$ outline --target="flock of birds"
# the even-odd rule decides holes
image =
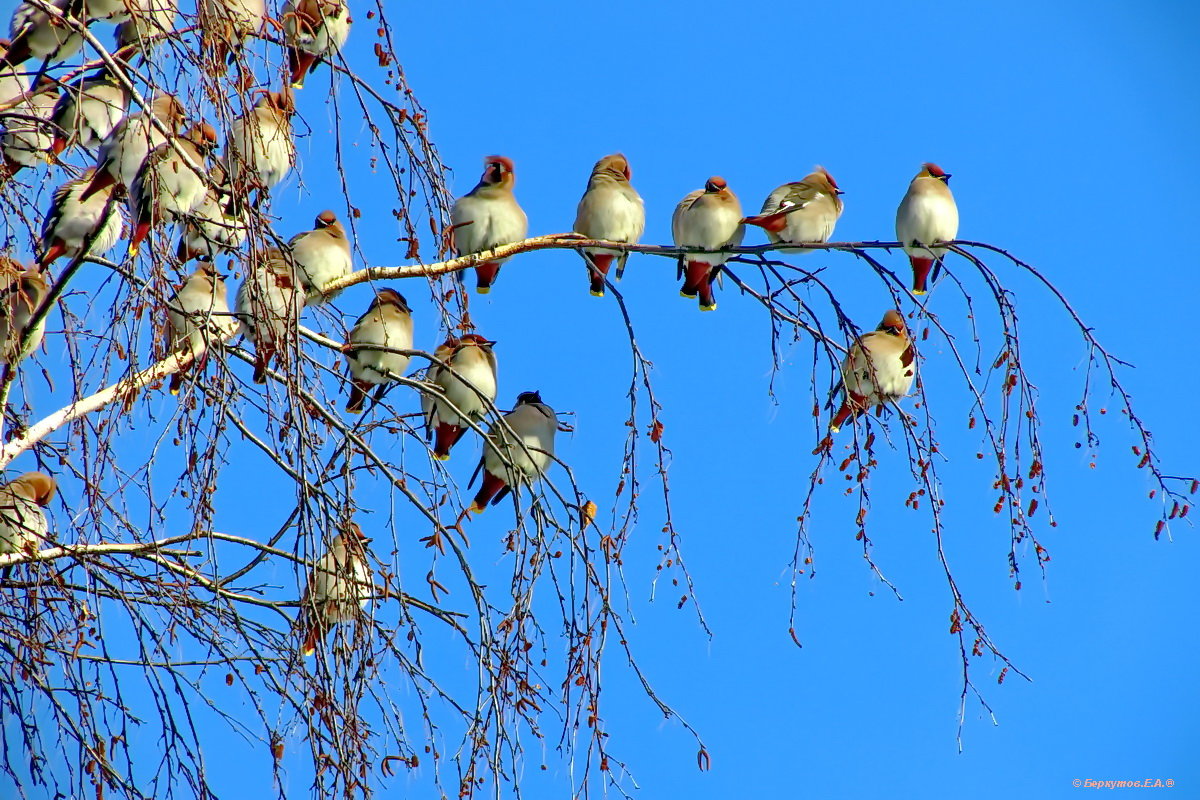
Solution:
[[[184,104],[165,91],[141,101],[123,68],[135,54],[147,59],[174,27],[177,0],[20,0],[0,60],[0,187],[27,168],[58,162],[72,147],[97,154],[95,163],[58,187],[43,218],[39,256],[30,268],[6,256],[0,260],[0,358],[9,370],[41,344],[52,288],[47,272],[60,257],[76,261],[108,252],[122,235],[125,199],[130,217],[129,256],[134,256],[153,231],[175,224],[180,233],[175,255],[180,263],[201,261],[165,306],[172,350],[196,353],[191,370],[202,370],[209,343],[226,335],[219,322],[234,317],[255,349],[254,382],[265,383],[273,361],[285,360],[303,308],[329,300],[322,288],[353,271],[350,239],[333,211],[321,212],[312,229],[293,236],[283,247],[254,248],[232,309],[215,257],[238,252],[250,237],[249,197],[261,202],[297,161],[293,133],[294,95],[315,62],[333,60],[349,36],[351,20],[346,0],[287,0],[277,24],[288,52],[290,85],[279,91],[260,90],[255,104],[230,123],[219,160],[217,130],[205,121],[190,122]],[[841,191],[829,172],[818,166],[808,177],[773,190],[758,215],[744,216],[737,196],[715,175],[677,204],[672,220],[673,243],[688,250],[680,264],[683,297],[697,298],[702,312],[716,309],[713,281],[750,224],[763,228],[771,241],[788,246],[828,242],[842,210]],[[435,458],[446,459],[467,430],[484,422],[497,397],[496,360],[491,341],[471,333],[445,339],[425,377],[441,391],[421,395]],[[469,509],[478,512],[544,475],[554,454],[555,413],[536,392],[526,392],[489,429],[480,468],[484,477]],[[411,309],[400,292],[383,287],[349,332],[344,350],[351,382],[346,411],[360,413],[373,392],[376,399],[407,369],[414,339]],[[915,375],[915,353],[901,313],[889,309],[877,329],[863,334],[850,348],[842,366],[843,401],[830,423],[832,433],[857,413],[907,396]],[[303,651],[311,653],[332,625],[356,617],[372,591],[365,535],[349,522],[317,562],[302,601]],[[528,219],[514,196],[515,164],[504,156],[491,156],[477,185],[451,207],[451,240],[457,255],[475,255],[527,238]],[[927,162],[913,180],[897,212],[897,235],[912,263],[914,295],[925,292],[931,271],[957,233],[957,211],[944,170]],[[590,239],[633,245],[644,233],[645,211],[625,156],[613,153],[595,163],[573,229]],[[247,38],[260,34],[268,20],[263,0],[196,0],[202,67],[216,78],[235,66],[243,93],[252,79],[239,56]],[[35,552],[48,538],[45,509],[57,492],[53,477],[32,471],[0,487],[0,553]],[[47,68],[82,48],[88,24],[117,21],[116,48],[93,73],[66,85],[47,74]],[[602,296],[613,264],[620,279],[628,251],[591,245],[581,249],[592,295]],[[475,265],[478,292],[489,293],[506,259],[496,258]],[[178,394],[188,370],[181,367],[170,379],[169,391]]]

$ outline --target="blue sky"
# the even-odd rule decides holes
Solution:
[[[989,657],[972,659],[973,676],[999,724],[970,695],[958,752],[960,661],[948,626],[952,604],[925,513],[903,507],[912,486],[903,450],[881,449],[870,519],[874,559],[904,599],[873,577],[854,538],[856,509],[833,468],[808,521],[817,570],[796,580],[796,648],[788,634],[796,527],[819,433],[812,419],[812,352],[805,343],[785,349],[772,401],[769,326],[761,308],[726,284],[714,314],[678,297],[672,261],[634,256],[621,286],[663,410],[675,520],[697,592],[681,611],[667,579],[654,586],[663,513],[647,471],[641,524],[624,551],[631,646],[654,690],[699,732],[712,758],[711,771],[698,771],[694,738],[655,710],[614,646],[605,664],[605,727],[645,797],[1058,797],[1076,795],[1072,779],[1172,779],[1177,797],[1200,795],[1200,772],[1191,747],[1197,736],[1195,534],[1187,523],[1155,542],[1156,511],[1115,401],[1097,393],[1099,457],[1077,449],[1070,420],[1081,389],[1087,350],[1067,316],[1045,290],[999,258],[987,259],[1016,298],[1028,371],[1038,390],[1055,527],[1037,531],[1051,558],[1043,581],[1029,546],[1022,546],[1022,590],[1009,577],[1007,521],[992,514],[991,461],[974,458],[986,444],[966,424],[968,400],[936,335],[923,348],[923,376],[942,445],[946,549],[959,587],[1000,648],[1032,682],[1011,673],[997,686],[1000,665]],[[422,103],[456,196],[473,187],[487,153],[513,157],[531,234],[568,231],[593,161],[608,152],[625,152],[647,209],[646,243],[668,243],[674,203],[719,173],[752,212],[776,185],[825,165],[846,193],[838,240],[892,239],[895,208],[922,161],[934,160],[952,173],[963,238],[1001,246],[1042,270],[1113,353],[1135,365],[1120,374],[1169,474],[1195,474],[1197,376],[1186,349],[1198,279],[1186,242],[1200,214],[1196,37],[1200,11],[1185,3],[1033,2],[751,6],[663,2],[444,7],[412,3],[391,11],[406,77]],[[491,295],[472,298],[471,313],[484,334],[499,341],[501,406],[534,387],[576,428],[558,442],[582,489],[606,510],[619,477],[631,358],[616,303],[589,297],[578,255],[561,250],[524,255],[506,265]],[[281,235],[302,231],[340,188],[327,164],[329,71],[320,69],[299,100],[313,135],[301,141],[299,171],[274,193]],[[219,529],[265,538],[285,520],[292,499],[255,455],[230,465],[217,500]],[[879,282],[849,254],[815,254],[801,264],[822,273],[858,326],[873,327],[891,301]],[[357,162],[347,175],[352,201],[364,209],[357,242],[371,266],[406,264],[376,179]],[[420,520],[401,506],[374,545],[415,583],[428,567]],[[472,557],[499,582],[508,567],[500,553],[512,511],[500,506],[472,522]],[[552,725],[545,757],[531,745],[522,782],[528,797],[565,797],[573,775],[554,755]],[[973,354],[963,298],[945,281],[928,296],[928,306]],[[949,263],[976,301],[985,361],[997,352],[994,306],[967,264]],[[417,318],[417,345],[431,350],[441,337],[424,287],[403,285]],[[351,62],[375,79],[371,24],[356,4]],[[260,796],[272,778],[268,770],[225,781],[227,797]],[[388,792],[415,797],[428,789],[428,770],[382,782]],[[360,285],[334,304],[345,324],[361,313],[371,293]],[[449,466],[464,486],[478,452],[473,442]],[[307,772],[297,758],[287,793],[303,796]],[[342,119],[343,144],[365,142],[355,120]],[[221,762],[224,738],[214,726],[208,758]],[[169,416],[173,401],[152,399],[153,412]],[[358,502],[386,517],[389,500]],[[697,601],[713,635],[696,621]]]

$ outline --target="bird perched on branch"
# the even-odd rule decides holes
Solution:
[[[0,555],[23,552],[34,552],[42,546],[47,537],[49,526],[43,509],[49,505],[56,493],[55,479],[41,472],[29,472],[0,487]]]
[[[169,326],[168,349],[172,352],[183,350],[198,352],[192,365],[197,372],[204,370],[210,343],[223,338],[220,326],[229,315],[227,289],[223,277],[212,264],[201,264],[179,287],[168,303],[167,318]],[[169,390],[172,395],[179,394],[185,372],[190,371],[185,366],[170,377]]]
[[[482,252],[501,245],[520,241],[526,238],[528,224],[526,215],[513,195],[515,176],[513,160],[502,156],[490,156],[485,159],[485,169],[478,184],[466,195],[456,200],[451,210],[452,236],[455,252],[461,256]],[[488,293],[498,274],[501,265],[509,259],[503,258],[485,262],[476,266],[477,291],[482,294]]]
[[[290,92],[263,92],[251,109],[231,123],[224,162],[233,192],[232,214],[240,211],[242,201],[251,190],[257,190],[261,196],[283,180],[295,161],[295,148],[291,119],[295,112],[294,100]]]
[[[183,218],[204,199],[206,188],[203,177],[207,172],[207,158],[218,147],[215,129],[207,123],[197,123],[189,128],[180,138],[160,144],[147,158],[145,164],[132,184],[130,197],[134,220],[134,231],[130,241],[129,253],[134,256],[153,225],[162,225]]]
[[[45,277],[37,270],[25,270],[20,263],[5,257],[0,257],[0,363],[12,367],[32,353],[42,342],[45,326],[45,315],[35,325],[32,320],[49,295],[50,289]]]
[[[60,17],[79,18],[69,12],[70,7],[79,5],[73,0],[48,0],[45,4],[61,12],[57,17],[29,0],[22,0],[14,9],[10,24],[10,42],[3,55],[0,55],[0,64],[19,65],[32,57],[52,62],[68,59],[82,48],[83,38],[77,29]]]
[[[0,107],[6,107],[28,91],[29,81],[22,68],[6,63],[0,63]],[[7,51],[11,44],[9,40],[0,38],[0,52]]]
[[[774,189],[765,201],[759,215],[747,217],[742,222],[764,228],[771,243],[825,243],[831,238],[836,223],[843,211],[842,191],[827,170],[817,165],[813,172],[800,181],[787,183]],[[780,252],[805,253],[810,250],[785,248]]]
[[[325,210],[315,218],[314,229],[297,234],[288,243],[300,283],[307,293],[307,304],[312,305],[324,303],[328,299],[319,289],[329,282],[348,274],[352,269],[351,247],[345,229],[332,211]]]
[[[488,504],[496,505],[515,487],[522,484],[529,485],[544,475],[554,453],[554,438],[558,424],[556,415],[552,408],[543,403],[539,393],[532,391],[519,394],[516,407],[489,428],[481,462],[475,473],[483,472],[482,485],[468,510],[480,514]]]
[[[0,186],[22,169],[50,161],[50,151],[54,138],[54,127],[50,120],[59,98],[59,83],[47,75],[41,75],[32,90],[0,117],[0,124],[5,129],[0,141],[0,152],[3,156],[3,167],[0,171]]]
[[[426,379],[442,388],[444,395],[422,394],[422,410],[426,418],[427,432],[434,442],[433,455],[438,460],[449,460],[451,449],[465,433],[472,421],[477,424],[482,421],[495,400],[497,392],[497,364],[493,348],[496,343],[476,334],[465,334],[460,337],[451,336],[433,353],[440,363],[432,364],[428,371]]]
[[[631,172],[627,159],[620,153],[603,157],[594,165],[587,188],[578,205],[574,231],[590,238],[617,242],[636,243],[644,232],[645,216],[643,200],[630,184]],[[614,260],[617,265],[616,277],[621,277],[629,253],[602,248],[584,248],[582,252],[588,269],[590,284],[590,293],[594,296],[604,296],[605,279]]]
[[[129,7],[129,18],[118,26],[114,36],[117,49],[133,46],[135,52],[147,56],[152,52],[155,46],[173,30],[175,19],[178,13],[178,0],[126,0]]]
[[[944,247],[930,247],[933,243],[952,241],[957,235],[959,221],[957,208],[948,184],[950,176],[934,163],[925,163],[912,182],[897,211],[896,224],[897,238],[909,256],[914,276],[912,290],[915,295],[924,294],[927,290],[927,278],[935,262],[939,264],[948,249]]]
[[[282,20],[285,41],[288,50],[291,86],[298,89],[303,87],[305,76],[319,58],[330,60],[341,50],[347,40],[352,20],[345,0],[288,0],[283,7]]]
[[[282,358],[288,353],[288,347],[295,342],[299,317],[304,305],[304,295],[295,276],[293,267],[286,255],[277,249],[269,248],[252,256],[249,271],[237,294],[235,308],[243,333],[255,344],[256,352],[253,381],[260,384],[265,383],[267,370],[277,353]]]
[[[45,215],[41,236],[42,254],[37,265],[43,271],[58,258],[65,256],[73,259],[83,254],[86,246],[87,255],[102,255],[112,247],[120,236],[123,220],[121,206],[114,196],[118,189],[114,184],[94,194],[87,201],[80,199],[93,177],[96,168],[89,168],[79,177],[65,183],[54,192],[51,205]]]
[[[351,522],[346,524],[344,531],[334,537],[327,552],[318,559],[309,577],[301,600],[299,626],[303,636],[301,651],[304,656],[312,656],[334,625],[355,620],[367,606],[374,591],[373,576],[367,558],[367,546],[370,540],[365,537],[357,524]]]
[[[213,163],[207,173],[212,183],[206,189],[203,197],[184,219],[176,252],[177,258],[184,264],[194,258],[212,260],[220,252],[233,252],[240,248],[248,236],[249,223],[244,205],[237,213],[228,213],[232,197],[227,175],[221,163]]]
[[[51,120],[55,127],[52,148],[55,155],[60,155],[67,148],[75,144],[90,149],[100,146],[118,124],[127,112],[130,102],[130,93],[113,75],[107,67],[102,67],[92,74],[66,86],[53,111]]]
[[[152,99],[147,108],[125,116],[101,144],[96,168],[91,181],[80,197],[85,201],[95,193],[117,183],[129,190],[152,150],[167,141],[168,136],[178,135],[186,111],[174,96],[166,93],[158,93]],[[157,120],[160,125],[155,125],[152,119]]]
[[[897,310],[889,310],[885,314],[877,329],[863,334],[848,352],[841,367],[843,382],[843,400],[829,427],[830,433],[837,433],[845,422],[856,414],[873,406],[880,409],[889,402],[898,400],[908,394],[915,376],[915,349],[909,337],[903,316]]]
[[[401,376],[411,357],[391,350],[410,350],[413,345],[413,323],[410,309],[403,295],[389,287],[378,291],[371,305],[349,332],[344,350],[352,382],[352,387],[346,411],[359,414],[372,387],[378,386],[380,395],[385,386],[393,381],[392,375]]]
[[[707,181],[704,189],[695,191],[687,195],[676,208],[672,220],[673,243],[680,247],[695,247],[710,251],[739,246],[744,234],[740,203],[723,178],[714,176]],[[687,298],[699,297],[700,311],[714,311],[717,307],[712,290],[712,281],[730,255],[717,252],[687,253],[681,257],[680,273],[684,280],[680,295]]]
[[[200,30],[201,61],[207,73],[214,78],[221,78],[226,73],[229,63],[237,63],[240,72],[245,39],[260,32],[266,17],[265,0],[197,0],[197,13]],[[244,74],[242,89],[247,88]]]

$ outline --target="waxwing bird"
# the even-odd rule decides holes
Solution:
[[[501,245],[520,241],[526,238],[528,224],[526,215],[513,196],[515,177],[513,160],[502,156],[490,156],[485,159],[485,169],[479,182],[468,194],[456,200],[451,210],[452,236],[456,253],[461,256],[482,252]],[[503,258],[486,262],[475,267],[477,278],[477,292],[484,294],[488,293],[499,272],[500,267],[507,259]]]
[[[206,122],[192,125],[180,138],[160,144],[147,158],[144,166],[132,184],[130,197],[133,213],[134,229],[129,248],[130,255],[135,255],[153,225],[162,225],[182,218],[203,200],[206,193],[204,178],[208,156],[217,148],[216,130]]]
[[[347,40],[352,20],[345,0],[288,0],[283,7],[282,19],[285,42],[287,46],[292,88],[303,88],[305,76],[318,58],[330,60],[341,50]]]
[[[574,231],[590,238],[617,242],[636,243],[644,232],[645,216],[643,200],[630,184],[631,172],[627,159],[620,153],[602,157],[594,166],[585,192],[578,206]],[[617,277],[622,276],[628,253],[602,248],[583,248],[584,259],[589,271],[590,291],[593,296],[603,296],[606,277],[615,258],[617,265]]]
[[[543,403],[538,392],[524,392],[518,396],[516,407],[490,428],[487,435],[491,444],[485,443],[483,456],[477,474],[483,469],[482,485],[468,510],[480,514],[489,503],[496,505],[515,487],[522,484],[528,485],[544,475],[554,453],[554,438],[558,424],[556,415],[552,408]]]
[[[202,264],[182,283],[168,304],[167,316],[169,325],[168,347],[171,352],[186,350],[198,353],[192,365],[197,372],[202,371],[206,362],[210,342],[222,339],[222,332],[218,327],[222,319],[230,314],[224,277],[210,264]],[[171,376],[169,390],[172,395],[178,395],[184,378],[185,367]]]
[[[377,400],[387,384],[392,382],[392,375],[401,375],[411,357],[391,350],[410,350],[413,346],[413,322],[410,309],[404,296],[389,287],[378,291],[370,306],[349,332],[344,350],[352,383],[351,392],[345,411],[361,414],[367,396],[373,387],[378,387]]]
[[[328,298],[319,291],[326,284],[349,273],[352,269],[351,247],[345,229],[332,211],[325,210],[316,217],[314,229],[296,235],[287,243],[295,264],[298,278],[307,294],[307,304],[323,304]]]
[[[266,382],[266,373],[275,355],[286,356],[288,345],[295,341],[299,317],[304,305],[304,295],[295,276],[293,267],[285,254],[275,248],[270,248],[252,257],[249,271],[236,296],[235,310],[244,334],[255,345],[256,355],[253,381],[261,384]]]
[[[220,163],[212,165],[208,173],[213,185],[207,187],[203,198],[184,219],[179,243],[176,252],[177,258],[184,264],[194,258],[211,261],[220,252],[232,253],[240,248],[248,236],[249,222],[244,206],[236,213],[230,213],[231,193],[226,172]]]
[[[23,168],[47,162],[54,137],[54,126],[49,121],[59,97],[59,83],[48,76],[43,75],[39,78],[32,91],[19,100],[8,112],[0,116],[0,123],[4,128],[4,133],[0,140],[0,152],[3,156],[3,166],[0,170],[0,186]]]
[[[449,460],[451,449],[467,431],[471,422],[480,423],[495,402],[497,391],[497,365],[493,347],[495,343],[477,334],[465,334],[460,337],[450,336],[433,354],[439,360],[428,369],[427,379],[441,388],[444,394],[440,396],[431,393],[422,395],[422,410],[426,419],[427,429],[434,442],[433,455],[438,460]]]
[[[105,140],[126,114],[130,101],[130,94],[105,66],[93,74],[65,87],[52,113],[51,120],[55,127],[52,148],[55,155],[60,155],[66,148],[76,144],[87,149],[96,148]]]
[[[801,181],[784,184],[772,191],[764,203],[760,215],[744,218],[744,223],[759,226],[765,230],[770,241],[774,243],[825,243],[831,238],[835,225],[843,210],[842,191],[827,170],[819,166]],[[780,252],[807,253],[811,250],[784,248]]]
[[[37,270],[24,270],[19,263],[4,257],[0,262],[0,363],[12,367],[29,355],[41,344],[45,327],[45,316],[32,327],[33,319],[49,295],[50,289],[45,277]]]
[[[81,196],[81,200],[87,200],[95,193],[117,183],[129,190],[150,153],[167,140],[167,136],[151,120],[157,120],[170,136],[178,135],[186,111],[176,98],[169,94],[161,93],[154,96],[147,108],[125,116],[105,139],[101,145],[93,178]]]
[[[367,606],[374,591],[373,576],[367,558],[369,540],[365,537],[357,524],[350,522],[345,527],[344,531],[334,537],[327,552],[319,558],[309,576],[301,601],[299,628],[303,634],[302,655],[312,656],[334,625],[355,620]]]
[[[197,0],[197,12],[200,31],[200,43],[203,63],[208,74],[215,78],[220,78],[226,73],[228,63],[239,62],[246,38],[256,34],[261,30],[266,16],[265,0]]]
[[[940,263],[948,249],[944,247],[930,247],[933,243],[953,241],[956,237],[958,229],[958,211],[952,194],[948,186],[949,175],[934,163],[925,163],[912,182],[897,211],[896,224],[897,237],[910,259],[914,277],[912,291],[917,295],[927,292],[927,278],[935,262]]]
[[[903,316],[897,310],[888,310],[876,330],[865,333],[852,345],[841,366],[843,382],[843,401],[829,427],[830,433],[837,433],[842,425],[854,415],[873,406],[881,408],[889,402],[898,400],[908,394],[915,376],[915,349],[909,337]]]
[[[295,109],[293,99],[289,93],[265,92],[248,112],[231,122],[224,163],[234,195],[234,205],[231,211],[237,211],[243,198],[252,189],[265,193],[282,181],[295,161],[295,147],[291,122]]]
[[[12,64],[0,63],[0,108],[6,108],[28,91],[29,83],[25,73]],[[11,43],[6,39],[0,39],[0,52],[6,51]]]
[[[56,493],[55,479],[41,472],[28,472],[12,481],[0,486],[0,554],[6,554],[36,551],[46,540],[49,528],[43,509],[49,505]]]
[[[178,0],[127,0],[129,8],[129,18],[118,26],[115,35],[115,42],[118,49],[132,47],[134,52],[148,56],[163,36],[172,31],[178,11]]]
[[[94,194],[86,201],[80,198],[91,181],[95,170],[90,168],[79,177],[63,184],[54,193],[51,205],[45,216],[41,234],[42,254],[39,260],[39,269],[44,271],[51,263],[64,255],[73,259],[84,255],[102,255],[113,247],[120,235],[122,226],[121,205],[114,196],[118,188],[113,184]]]
[[[696,247],[711,251],[740,246],[744,233],[740,203],[723,178],[714,176],[707,181],[705,188],[688,194],[675,209],[672,220],[672,231],[675,244],[680,247]],[[731,255],[717,252],[687,253],[681,258],[684,281],[680,295],[689,299],[698,296],[701,311],[716,310],[716,304],[712,290],[712,282],[720,267]]]
[[[23,0],[15,7],[10,25],[10,43],[0,59],[0,64],[19,65],[31,58],[43,59],[48,62],[56,62],[70,57],[81,49],[84,40],[78,30],[57,16],[49,13],[40,6],[28,0]],[[62,16],[68,16],[68,10],[73,4],[72,0],[49,0],[45,4],[59,11]]]

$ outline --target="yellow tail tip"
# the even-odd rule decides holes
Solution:
[[[181,391],[177,388],[169,388],[169,393],[173,396],[178,396],[180,392]]]
[[[468,508],[468,512],[478,514],[483,513],[484,508],[480,506],[473,502]]]
[[[303,657],[310,657],[314,655],[315,651],[315,647],[304,647],[301,652]]]
[[[703,305],[700,306],[700,311],[704,312],[713,311],[717,309],[717,303],[712,304],[707,306]]]
[[[590,295],[594,297],[604,297],[605,293],[602,291],[596,292],[598,291],[589,291]]]
[[[477,287],[477,294],[489,294],[491,290],[490,287]]]
[[[695,293],[689,294],[682,290],[681,290],[679,294],[680,297],[688,299],[693,299],[697,296]]]
[[[446,461],[450,460],[450,454],[439,454],[435,452],[433,455],[434,458],[439,461]]]
[[[926,294],[927,290],[922,289],[918,290],[919,289],[913,289],[912,294],[916,296],[921,296]]]
[[[831,423],[829,427],[829,433],[834,434],[839,433],[840,427]]]

